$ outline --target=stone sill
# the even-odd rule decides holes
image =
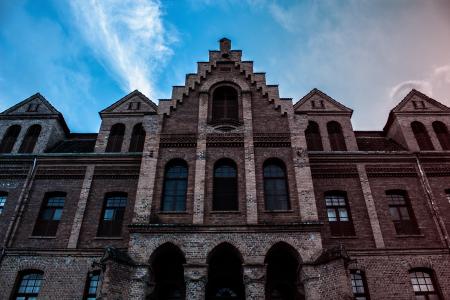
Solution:
[[[29,236],[29,239],[56,239],[56,236]]]
[[[423,234],[408,234],[410,235],[404,234],[406,235],[396,235],[396,238],[423,238],[426,236]]]
[[[123,240],[123,237],[95,237],[94,240]]]
[[[359,239],[359,237],[357,236],[330,236],[331,239]]]
[[[242,211],[236,211],[232,210],[234,211],[210,211],[209,214],[242,214]]]
[[[185,211],[160,211],[159,210],[158,215],[166,215],[164,214],[171,215],[189,215],[192,213]]]
[[[274,214],[279,213],[283,214],[290,213],[294,213],[294,210],[264,210],[263,213]]]

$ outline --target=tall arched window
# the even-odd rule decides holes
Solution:
[[[265,202],[266,210],[289,210],[290,208],[288,186],[287,182],[286,169],[284,164],[281,160],[275,159],[270,159],[265,162],[263,167],[264,187]]]
[[[237,169],[236,165],[233,160],[227,159],[221,159],[215,163],[214,169],[213,196],[213,210],[220,210],[224,211],[233,210],[238,210],[238,190],[237,173]]]
[[[129,152],[142,152],[144,147],[144,144],[146,133],[142,125],[142,123],[137,123],[133,128],[131,139],[130,141]]]
[[[37,270],[27,270],[19,273],[19,275],[15,289],[14,295],[12,299],[28,300],[37,299],[42,285],[43,278],[44,272]]]
[[[414,135],[415,137],[420,150],[434,150],[434,147],[429,136],[427,131],[425,127],[421,122],[415,121],[411,123],[411,127]]]
[[[450,150],[450,136],[446,125],[440,121],[436,121],[432,123],[432,126],[438,139],[443,150]]]
[[[187,163],[183,160],[176,159],[171,161],[166,165],[164,177],[163,192],[161,210],[164,211],[186,211],[186,196],[187,190],[188,172],[188,168]]]
[[[110,134],[108,140],[107,146],[105,152],[121,152],[122,145],[125,131],[125,125],[121,123],[117,123],[119,124],[114,124],[111,128]]]
[[[235,121],[238,120],[238,95],[237,91],[233,88],[229,86],[221,86],[214,90],[213,96],[212,107],[212,120],[217,122],[218,121],[226,121],[231,120]]]
[[[18,152],[21,153],[32,153],[34,149],[41,131],[41,126],[39,125],[32,125],[27,131]]]
[[[307,149],[311,151],[323,151],[323,148],[321,136],[319,127],[317,123],[312,121],[309,121],[307,129],[305,130],[305,134],[307,145]]]
[[[338,122],[334,121],[331,121],[327,123],[327,129],[329,137],[330,145],[332,151],[345,151],[347,150],[344,136],[342,130],[341,126]]]
[[[12,150],[16,142],[18,136],[21,130],[21,126],[17,125],[11,125],[7,130],[4,136],[0,145],[0,153],[10,153]]]
[[[436,281],[432,270],[424,268],[416,268],[409,271],[410,278],[411,282],[415,295],[416,299],[425,300],[437,300],[442,299],[440,295]]]

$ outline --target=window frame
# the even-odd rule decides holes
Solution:
[[[98,292],[98,288],[101,282],[101,271],[99,270],[93,270],[95,271],[88,272],[86,279],[84,291],[83,296],[83,300],[85,300],[96,299],[97,297]],[[90,292],[91,288],[92,278],[96,276],[98,276],[98,278],[96,281],[96,287],[95,294]]]
[[[265,210],[270,212],[283,211],[287,211],[291,210],[290,195],[289,187],[288,178],[286,167],[283,161],[277,158],[269,158],[264,162],[263,167],[263,188],[265,204]],[[278,181],[283,179],[284,183],[283,185],[284,187],[285,199],[283,199],[286,208],[271,208],[268,201],[269,194],[272,194],[269,196],[274,196],[275,193],[268,193],[268,181]],[[283,173],[283,176],[266,176],[266,168],[273,165],[280,168]],[[278,200],[272,204],[278,204],[282,200]]]
[[[125,215],[128,202],[128,194],[125,192],[107,192],[104,197],[103,206],[101,211],[100,220],[97,231],[97,237],[119,237],[122,235],[123,227],[123,223],[125,219]],[[123,198],[118,202],[125,200],[125,205],[114,205],[108,206],[108,200],[111,200],[113,198]],[[105,220],[107,210],[113,210],[111,217],[111,220]]]
[[[355,299],[359,300],[361,299],[370,300],[370,293],[368,287],[367,279],[364,271],[363,271],[359,269],[351,269],[350,272],[350,277],[352,288],[352,292]],[[364,291],[361,293],[356,291],[355,293],[354,289],[355,287],[363,287]],[[356,281],[359,280],[362,282],[362,286],[358,285],[356,286]],[[354,278],[354,274],[360,276],[360,278]]]
[[[415,296],[419,296],[422,298],[424,295],[426,300],[432,299],[428,296],[433,295],[437,296],[439,300],[442,299],[442,295],[441,290],[436,278],[435,273],[433,269],[425,268],[419,267],[421,268],[416,268],[410,269],[408,273],[410,281],[411,286]],[[425,279],[425,284],[414,284],[412,274],[415,273],[413,274],[421,273],[426,274],[430,277],[414,277],[417,279],[421,278]],[[426,285],[428,290],[428,285],[425,278],[430,278],[430,281],[434,291],[420,291],[420,286]],[[419,291],[415,290],[415,286],[419,285]]]
[[[65,192],[47,192],[45,194],[33,229],[32,236],[43,236],[52,237],[56,236],[58,229],[60,223],[63,215],[65,203],[67,195]],[[60,198],[62,198],[62,206],[54,204],[49,205],[50,200],[59,200],[61,203]],[[51,218],[46,219],[48,215]],[[53,218],[57,215],[57,219]]]
[[[217,161],[214,165],[213,170],[213,180],[212,207],[212,211],[218,212],[225,211],[239,211],[239,186],[238,171],[237,164],[232,160],[228,158],[222,158]],[[235,174],[231,177],[218,177],[215,172],[222,166],[228,167],[233,169]],[[219,195],[220,192],[225,190],[228,192],[228,196]],[[230,199],[225,199],[227,197]],[[225,206],[228,204],[230,206]]]
[[[11,299],[13,300],[18,298],[19,297],[24,298],[22,299],[27,300],[31,298],[37,298],[44,282],[44,272],[40,270],[33,269],[29,269],[27,270],[23,270],[18,272],[13,292],[11,295]],[[25,279],[24,277],[30,275],[39,275],[39,279],[38,291],[36,292],[33,291],[29,293],[25,292],[20,292],[20,289],[22,285],[22,283]],[[35,283],[36,279],[37,278],[31,278]],[[34,288],[37,285],[33,285]]]
[[[325,210],[330,229],[331,235],[336,237],[345,236],[356,236],[355,230],[347,194],[345,191],[334,190],[332,191],[328,191],[324,193]],[[342,197],[346,205],[327,205],[327,197]],[[342,221],[341,218],[340,209],[345,209],[347,215],[348,221]],[[330,220],[329,210],[333,210],[336,220],[334,221]]]
[[[182,159],[173,159],[166,163],[164,170],[163,185],[161,200],[161,204],[160,211],[163,212],[185,212],[187,208],[187,194],[189,174],[189,167],[186,161]],[[183,195],[174,195],[175,198],[180,197],[184,197],[183,204],[184,207],[181,209],[177,209],[177,205],[178,205],[177,201],[172,203],[172,209],[166,209],[165,207],[167,204],[167,197],[171,196],[167,194],[168,190],[169,182],[176,182],[176,188],[180,183],[184,182],[185,187]],[[168,174],[171,168],[176,168],[181,167],[185,168],[185,177],[168,178]]]
[[[231,84],[225,83],[217,86],[212,90],[211,95],[210,117],[208,118],[211,123],[216,124],[225,123],[229,123],[234,124],[239,123],[240,117],[240,110],[241,102],[239,90],[236,86]],[[226,98],[223,104],[224,108],[223,107],[224,112],[219,114],[218,112],[217,101],[223,99],[218,99],[218,95],[215,94],[219,92],[223,89],[229,89],[229,91],[233,90],[233,94],[235,95],[235,99],[233,98]],[[234,104],[230,106],[232,100]],[[227,93],[228,96],[232,93]],[[231,108],[234,111],[230,112]]]
[[[389,215],[394,226],[397,235],[420,235],[420,229],[417,222],[411,202],[408,195],[407,191],[403,190],[395,189],[393,190],[386,190],[385,193],[387,199]],[[395,200],[390,196],[399,196],[403,197],[404,204],[395,204],[390,201]],[[397,214],[400,218],[400,220],[395,220],[391,209],[395,209]],[[403,213],[405,212],[405,208],[409,219],[403,219]],[[404,208],[403,210],[400,208]]]
[[[8,193],[4,191],[0,191],[0,216],[2,215],[4,210],[5,210],[6,203],[8,199]]]

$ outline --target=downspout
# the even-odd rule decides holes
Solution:
[[[443,220],[440,215],[439,209],[437,205],[434,200],[431,187],[425,172],[420,162],[417,152],[415,155],[416,161],[419,171],[421,182],[424,189],[426,193],[427,198],[432,210],[433,216],[437,223],[440,235],[443,237],[445,244],[448,250],[450,250],[450,242],[448,233]]]
[[[23,187],[22,192],[19,197],[18,204],[16,205],[16,209],[14,215],[13,220],[8,227],[4,240],[0,255],[0,267],[6,253],[6,249],[10,246],[13,236],[17,229],[19,222],[24,210],[26,200],[28,199],[28,196],[35,173],[37,164],[37,156],[34,156],[32,165],[28,173]]]

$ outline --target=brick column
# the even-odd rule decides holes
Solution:
[[[206,132],[207,122],[208,104],[208,100],[209,94],[206,92],[201,92],[199,96],[198,128],[197,145],[196,153],[195,172],[194,198],[193,213],[193,224],[202,224],[204,219],[204,210],[205,188],[206,164]]]
[[[262,264],[258,265],[243,265],[243,274],[244,278],[243,278],[245,286],[245,294],[247,300],[256,300],[265,299],[266,270],[266,265]]]
[[[256,224],[258,220],[257,203],[256,183],[255,170],[255,160],[253,138],[253,123],[252,119],[251,96],[251,92],[243,92],[242,95],[243,110],[244,130],[244,143],[245,165],[245,173],[246,195],[246,202],[247,224]]]
[[[206,287],[207,277],[207,265],[196,265],[184,264],[184,273],[186,288],[186,299],[193,300],[204,300],[205,298]]]
[[[145,141],[140,170],[133,217],[133,223],[149,223],[153,198],[159,147],[160,134],[163,115],[149,115],[144,118],[143,123],[146,133]]]
[[[79,198],[71,230],[71,232],[68,243],[67,248],[76,248],[77,246],[81,228],[86,208],[87,202],[89,196],[90,190],[95,168],[95,165],[87,165],[86,170]]]
[[[371,227],[373,234],[376,248],[384,248],[385,246],[382,234],[378,217],[375,205],[370,186],[367,174],[365,168],[365,164],[358,164],[357,167],[360,181],[362,190],[364,197]]]

